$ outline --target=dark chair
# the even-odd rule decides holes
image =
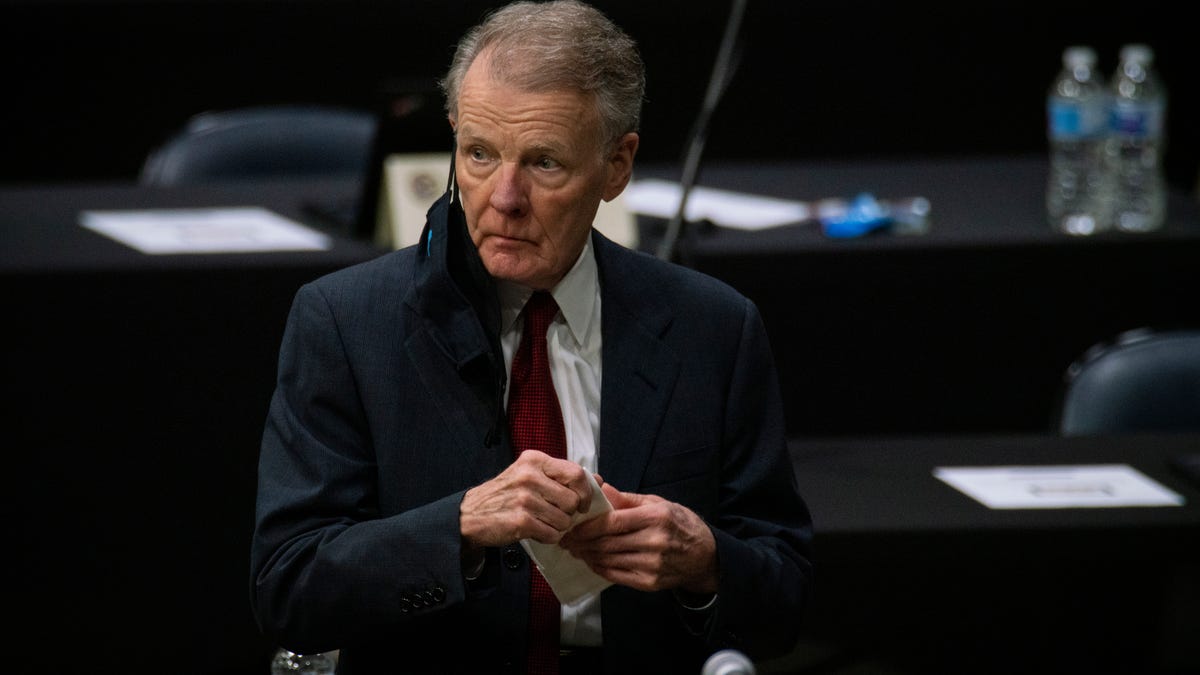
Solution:
[[[1166,331],[1139,329],[1120,334],[1114,340],[1094,346],[1068,368],[1064,380],[1057,427],[1063,436],[1163,431],[1167,432],[1200,431],[1200,330],[1179,329]]]
[[[139,182],[145,185],[167,186],[270,177],[347,176],[361,179],[368,166],[376,125],[374,116],[366,112],[338,107],[309,105],[282,105],[253,107],[201,113],[191,118],[179,132],[150,154],[142,167]]]

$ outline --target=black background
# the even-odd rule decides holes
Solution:
[[[1045,151],[1044,95],[1066,45],[1085,42],[1098,50],[1104,73],[1112,73],[1121,44],[1140,40],[1152,46],[1169,93],[1167,172],[1172,185],[1190,192],[1195,188],[1200,144],[1196,75],[1200,68],[1193,21],[1184,19],[1184,2],[973,2],[969,3],[751,0],[745,16],[745,45],[740,68],[714,121],[707,155],[713,159],[899,157],[918,155],[1020,154]],[[0,4],[0,57],[5,65],[4,146],[0,183],[134,178],[146,154],[196,112],[262,103],[317,102],[370,108],[389,87],[429,89],[448,64],[454,40],[494,3],[477,1],[394,0],[11,0]],[[596,3],[638,40],[650,72],[640,158],[651,161],[676,160],[701,98],[731,4],[711,1],[600,0]],[[435,93],[411,125],[413,150],[444,149],[450,140],[440,117],[440,99]]]

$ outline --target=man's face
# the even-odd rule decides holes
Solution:
[[[477,58],[462,82],[454,125],[457,139],[456,174],[469,232],[490,275],[537,289],[549,289],[561,279],[577,259],[587,239],[600,201],[616,198],[628,182],[638,141],[637,134],[626,134],[615,145],[600,142],[599,119],[591,99],[573,91],[529,92],[492,81],[486,70],[486,54]]]

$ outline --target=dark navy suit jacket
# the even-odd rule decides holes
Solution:
[[[459,505],[466,490],[500,473],[513,457],[502,408],[504,376],[494,292],[457,213],[439,227],[434,207],[423,243],[323,277],[298,291],[282,342],[277,383],[261,448],[256,526],[252,546],[252,604],[265,633],[294,651],[341,650],[340,673],[511,673],[521,666],[526,630],[528,561],[518,544],[488,552],[484,573],[477,581],[465,581],[460,560]],[[714,279],[624,248],[593,233],[602,302],[602,378],[599,474],[620,490],[656,494],[689,507],[705,519],[716,536],[720,581],[716,604],[703,613],[684,609],[674,594],[611,587],[601,595],[605,670],[614,673],[698,673],[705,658],[718,649],[734,647],[757,659],[780,654],[794,646],[811,582],[811,523],[787,454],[776,373],[762,322],[753,303]]]

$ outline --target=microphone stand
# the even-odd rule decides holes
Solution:
[[[711,118],[736,69],[735,52],[747,0],[734,0],[713,68],[702,106],[690,132],[683,164],[679,207],[667,226],[656,253],[658,258],[670,261],[676,260],[678,253],[677,249],[684,222],[688,198],[695,184]]]

